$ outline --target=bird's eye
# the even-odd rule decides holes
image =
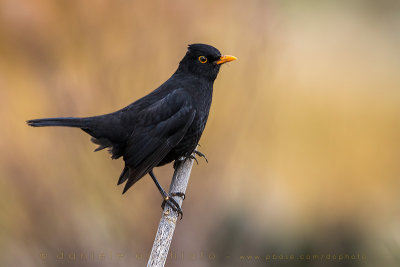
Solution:
[[[201,56],[198,58],[201,63],[206,63],[207,62],[207,58],[205,56]]]

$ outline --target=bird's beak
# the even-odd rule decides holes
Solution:
[[[237,58],[233,56],[229,55],[224,55],[223,57],[222,55],[218,61],[216,61],[216,64],[220,65],[221,64],[232,61],[236,60]]]

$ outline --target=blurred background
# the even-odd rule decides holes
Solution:
[[[223,66],[214,86],[214,96],[209,121],[200,143],[209,160],[194,166],[183,208],[185,218],[178,223],[166,266],[400,266],[400,208],[399,204],[400,170],[400,2],[387,0],[319,1],[183,1],[106,1],[0,0],[0,257],[0,266],[145,266],[161,215],[161,198],[150,177],[145,177],[124,195],[116,183],[123,166],[122,160],[112,161],[106,152],[92,153],[96,147],[82,130],[62,128],[30,128],[24,123],[28,119],[59,116],[86,116],[104,114],[121,108],[150,92],[171,76],[185,52],[188,44],[200,42],[214,45],[223,53],[237,56],[239,60]],[[173,171],[170,164],[155,171],[161,183],[168,189]]]

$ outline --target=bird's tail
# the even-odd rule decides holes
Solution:
[[[90,122],[89,118],[85,118],[65,117],[59,117],[57,118],[48,118],[29,120],[28,119],[27,124],[33,127],[58,126],[84,128],[89,126]]]

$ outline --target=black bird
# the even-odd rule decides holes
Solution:
[[[120,110],[109,114],[85,118],[67,117],[37,119],[27,121],[28,125],[36,127],[55,126],[78,127],[93,137],[91,141],[99,146],[95,151],[108,148],[114,160],[122,156],[125,162],[125,166],[119,178],[118,185],[126,181],[124,193],[143,176],[149,173],[163,197],[165,202],[182,215],[181,209],[174,199],[163,190],[152,171],[154,167],[159,166],[188,157],[197,152],[201,156],[205,156],[196,150],[200,138],[206,124],[212,99],[213,85],[222,64],[237,59],[233,56],[222,56],[219,50],[210,45],[202,44],[193,44],[188,46],[187,52],[179,64],[178,69],[165,83],[149,94]],[[185,196],[179,192],[171,195]]]

